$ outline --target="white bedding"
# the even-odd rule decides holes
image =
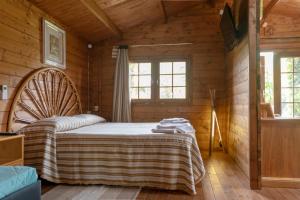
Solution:
[[[152,133],[152,129],[156,127],[159,123],[99,123],[92,125],[83,127],[76,129],[62,132],[58,132],[58,134],[64,133],[65,134],[83,134],[87,135],[87,134],[108,135],[151,135],[164,134],[162,133]]]

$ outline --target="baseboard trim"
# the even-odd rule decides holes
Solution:
[[[272,177],[262,177],[262,186],[265,187],[282,188],[296,188],[300,189],[300,178],[290,178]]]

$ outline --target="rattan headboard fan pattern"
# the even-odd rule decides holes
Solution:
[[[36,70],[24,80],[16,93],[12,103],[8,121],[8,131],[16,131],[28,124],[38,120],[55,116],[65,116],[77,114],[82,112],[80,100],[78,92],[74,84],[71,80],[62,70],[55,68],[41,68]]]

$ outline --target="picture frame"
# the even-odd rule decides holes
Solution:
[[[45,19],[43,19],[43,60],[44,64],[64,69],[66,69],[66,33],[65,31],[49,21]]]

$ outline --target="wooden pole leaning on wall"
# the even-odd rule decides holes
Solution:
[[[222,137],[220,129],[216,112],[216,90],[214,89],[209,89],[210,96],[211,102],[211,118],[210,135],[209,152],[209,156],[211,156],[213,151],[215,138],[215,127],[217,127],[217,129],[219,136],[219,145],[223,150],[225,152],[224,146],[223,144]]]

